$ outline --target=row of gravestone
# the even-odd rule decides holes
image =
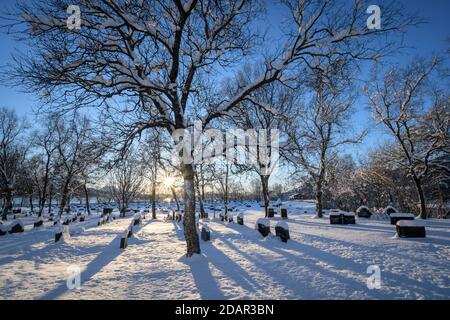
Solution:
[[[390,224],[396,226],[396,232],[399,237],[426,237],[425,221],[416,220],[414,214],[410,213],[398,213],[396,209],[392,207],[388,207],[384,209],[383,214],[389,215]],[[331,209],[329,214],[330,224],[355,224],[355,214],[352,212],[345,212],[338,209]],[[367,207],[361,206],[363,207],[358,208],[357,213],[358,217],[370,218],[372,214]]]
[[[289,228],[286,222],[282,221],[278,221],[275,227],[275,236],[280,238],[281,242],[286,242],[290,239]],[[255,229],[264,237],[266,237],[271,234],[270,225],[270,220],[265,218],[260,218],[256,221],[255,225]]]
[[[286,219],[288,218],[287,211],[287,209],[285,208],[280,208],[280,212],[279,210],[280,216],[281,218]],[[269,218],[273,218],[275,215],[276,214],[275,209],[270,207],[269,209],[268,207],[267,217]]]
[[[128,245],[128,240],[133,234],[133,229],[138,226],[142,224],[142,220],[145,219],[145,214],[143,215],[139,213],[136,213],[133,217],[130,224],[124,232],[122,236],[121,235],[120,245],[120,249],[125,249]]]

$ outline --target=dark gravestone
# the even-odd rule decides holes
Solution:
[[[55,243],[59,241],[61,238],[63,233],[61,230],[60,232],[56,232],[55,235]]]
[[[280,209],[280,214],[281,218],[286,219],[288,218],[287,213],[287,209],[283,208]]]
[[[85,220],[85,216],[80,216],[80,217],[79,221],[82,222],[86,221]]]
[[[19,223],[16,223],[10,228],[9,233],[19,233],[24,232],[24,230],[23,225]]]
[[[75,217],[72,217],[72,222],[77,222],[77,216],[73,216]]]
[[[330,217],[330,224],[343,224],[343,214],[330,214],[329,219]]]
[[[125,236],[121,237],[120,245],[120,249],[125,249],[127,247],[128,243],[128,238],[126,234]]]
[[[244,218],[238,215],[237,218],[237,223],[240,225],[244,225]]]
[[[63,225],[69,225],[71,220],[68,218],[63,222]]]
[[[109,214],[112,213],[113,209],[114,208],[103,208],[103,215]]]
[[[357,214],[359,218],[370,218],[372,214],[370,210],[368,208],[362,207],[364,208],[360,208],[357,210]]]
[[[17,208],[19,209],[12,209],[12,213],[15,214],[21,214],[21,208]]]
[[[226,219],[225,218],[224,214],[220,213],[222,214],[219,214],[220,219],[222,222]]]
[[[389,207],[385,210],[385,213],[388,215],[392,215],[390,214],[395,213],[398,211],[394,209],[395,208]]]
[[[343,217],[343,224],[355,224],[355,217],[354,215],[344,214]]]
[[[270,226],[266,226],[265,224],[259,223],[258,224],[258,230],[261,234],[264,237],[268,236],[270,233]]]
[[[201,239],[204,241],[209,241],[210,239],[210,230],[204,227],[203,227],[201,231]]]
[[[410,238],[421,238],[426,237],[426,235],[425,226],[404,226],[398,225],[396,226],[397,234],[399,237]]]
[[[230,215],[229,217],[227,214],[227,221],[229,222],[233,222],[233,216]]]
[[[269,218],[273,218],[274,216],[274,209],[272,208],[268,208],[268,216]]]
[[[33,228],[37,228],[43,226],[43,220],[39,220],[35,222],[34,221]]]
[[[290,239],[289,232],[289,230],[284,228],[280,226],[277,226],[275,227],[276,235],[278,238],[279,236],[282,242],[287,242],[288,239]]]
[[[249,208],[252,206],[247,204],[246,207]]]

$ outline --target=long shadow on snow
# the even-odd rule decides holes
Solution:
[[[92,277],[123,252],[119,249],[119,243],[121,235],[119,233],[107,246],[103,246],[103,250],[86,266],[85,270],[81,272],[81,283],[89,281]],[[66,280],[63,280],[61,284],[49,292],[38,298],[41,300],[52,300],[57,298],[63,294],[68,290]],[[82,294],[82,291],[79,292]]]
[[[189,258],[184,257],[180,258],[180,261],[188,265],[190,269],[193,276],[194,281],[199,293],[201,299],[222,300],[227,298],[225,296],[219,287],[216,280],[212,275],[208,264],[208,260],[202,255],[201,257],[197,257]],[[183,230],[178,228],[174,221],[175,231],[179,239],[183,236],[184,241],[184,235],[182,234]]]
[[[290,240],[290,248],[309,255],[317,260],[322,261],[338,269],[344,270],[348,269],[353,270],[357,273],[362,274],[366,274],[366,269],[368,265],[355,262],[350,259],[345,258],[329,253],[306,244]],[[424,286],[424,283],[407,277],[406,275],[396,274],[382,270],[382,275],[385,289],[387,287],[386,283],[393,283],[400,288],[407,288],[414,292],[419,293],[426,297],[431,293],[428,286]],[[267,245],[262,241],[257,243],[278,254],[290,256],[293,259],[299,259],[299,257],[284,250],[287,246],[281,242],[278,244],[274,241]],[[391,293],[382,292],[370,290],[364,285],[358,285],[370,296],[388,299],[401,297],[395,296]],[[436,284],[431,284],[435,290],[434,295],[438,294],[437,299],[446,299],[450,294],[450,289],[443,289],[436,286]],[[257,232],[245,226],[248,231],[240,230],[248,235]],[[333,242],[348,247],[348,243],[338,240],[333,240]],[[319,236],[312,236],[322,241],[329,240]],[[230,238],[234,237],[240,239],[244,237],[234,235],[225,237]],[[227,226],[239,231],[236,227],[229,224]],[[254,237],[252,236],[246,239],[254,242]],[[253,257],[249,256],[256,263],[259,261]],[[351,245],[358,247],[357,243]],[[343,278],[347,280],[353,280],[345,277]],[[338,275],[333,273],[333,278]],[[314,264],[316,270],[318,266]]]
[[[301,287],[293,287],[293,284],[299,281],[287,270],[285,271],[277,265],[272,265],[266,261],[262,255],[260,259],[243,251],[230,241],[234,238],[238,240],[245,240],[256,243],[264,248],[277,254],[288,258],[286,262],[294,262],[299,266],[308,268],[309,271],[316,273],[340,282],[344,285],[348,283],[350,292],[357,290],[366,292],[370,296],[374,298],[386,298],[386,296],[377,292],[369,291],[364,283],[355,280],[324,268],[316,264],[322,260],[312,254],[308,254],[309,258],[304,257],[290,253],[287,249],[295,250],[307,254],[300,248],[301,244],[291,239],[288,243],[283,243],[276,241],[266,241],[253,230],[247,227],[238,229],[236,225],[229,224],[226,226],[239,232],[242,234],[222,235],[220,239],[233,250],[239,253],[247,259],[251,261],[268,275],[277,274],[283,274],[283,278],[274,278],[275,281],[279,281],[287,288],[292,290],[297,298],[315,298],[317,295],[309,296],[304,295],[318,290],[311,285],[311,279],[305,279],[301,283]],[[361,273],[365,273],[365,268],[361,268]],[[330,297],[324,296],[320,299],[327,299]]]

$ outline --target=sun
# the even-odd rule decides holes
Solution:
[[[169,176],[164,178],[162,184],[164,188],[169,189],[173,186],[175,182],[175,178]]]

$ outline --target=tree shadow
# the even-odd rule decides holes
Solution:
[[[86,266],[85,270],[81,272],[81,285],[82,287],[84,282],[88,282],[93,277],[104,267],[107,265],[123,252],[119,247],[119,242],[122,235],[117,235],[108,245],[104,246],[100,253]],[[62,295],[68,290],[66,281],[64,280],[60,285],[38,298],[38,299],[43,300],[51,300],[56,299]]]

